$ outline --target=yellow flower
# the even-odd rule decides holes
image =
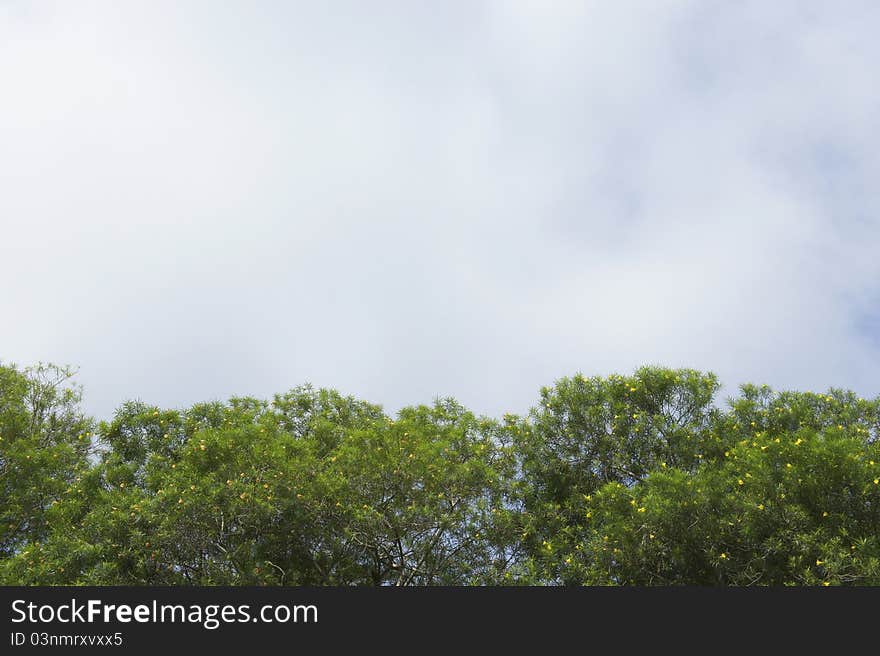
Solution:
[[[786,463],[786,468],[792,468],[793,465],[790,463]]]
[[[873,481],[874,484],[876,485],[880,484],[880,478],[874,478]]]
[[[649,538],[652,539],[656,538],[655,537],[655,536],[652,532],[650,535],[649,533]]]
[[[744,481],[742,479],[738,479],[738,485],[742,486],[743,484],[744,486]]]
[[[825,581],[821,584],[825,587],[826,587],[830,586],[830,582],[826,581]]]
[[[592,517],[592,513],[591,512],[587,512],[586,514],[586,518],[588,518],[588,519]]]
[[[827,511],[823,511],[822,515],[823,517],[827,517],[828,516],[828,512]]]
[[[765,507],[763,504],[758,504],[758,509],[763,511]]]
[[[630,504],[634,506],[636,505],[636,501],[635,499],[631,499]]]
[[[820,566],[825,563],[824,562],[824,561],[817,559],[816,562],[816,566]]]
[[[645,507],[641,507],[637,509],[637,512],[642,513],[646,512],[646,508]]]
[[[719,556],[720,559],[725,560],[727,559],[727,554],[724,552],[722,552]]]

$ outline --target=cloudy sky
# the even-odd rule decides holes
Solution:
[[[43,360],[77,365],[88,410],[103,418],[129,397],[172,406],[234,395],[268,396],[309,380],[395,408],[451,394],[481,413],[522,412],[536,400],[538,387],[564,375],[626,373],[647,362],[716,371],[730,390],[745,380],[796,389],[851,388],[871,397],[880,393],[880,169],[879,3],[829,0],[500,2],[41,2],[0,0],[0,360],[24,365]]]

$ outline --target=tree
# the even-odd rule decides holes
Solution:
[[[333,536],[352,565],[344,583],[382,585],[416,585],[485,583],[500,580],[510,562],[503,530],[511,512],[506,503],[505,484],[511,477],[513,461],[498,439],[499,427],[494,421],[478,418],[450,398],[430,406],[403,408],[395,420],[388,419],[349,434],[324,462],[323,476],[332,492],[322,513],[328,516],[338,515],[340,532]]]
[[[842,389],[816,394],[745,385],[723,410],[712,403],[719,386],[714,376],[686,369],[641,368],[631,376],[563,378],[541,391],[540,404],[524,418],[508,414],[500,421],[477,416],[450,398],[402,409],[393,418],[376,405],[328,390],[302,386],[268,401],[246,397],[167,410],[138,401],[122,404],[111,421],[96,425],[79,410],[80,393],[69,369],[47,365],[22,370],[0,365],[0,583],[28,584],[383,585],[561,584],[572,585],[880,585],[880,399],[867,400]]]
[[[379,408],[327,390],[315,390],[306,386],[276,397],[272,403],[249,398],[235,398],[226,403],[202,403],[183,411],[164,410],[138,402],[123,404],[113,421],[100,425],[101,463],[93,469],[89,486],[75,485],[67,506],[72,510],[67,522],[58,522],[51,540],[40,548],[62,563],[66,575],[53,581],[99,584],[314,584],[331,582],[327,563],[336,559],[326,552],[326,536],[333,531],[326,516],[315,513],[327,494],[320,487],[318,457],[334,447],[346,431],[384,416]],[[74,507],[89,510],[78,516]]]
[[[875,442],[868,442],[857,435],[835,427],[819,432],[811,428],[779,433],[766,432],[739,440],[720,461],[707,463],[692,474],[676,469],[655,472],[633,488],[610,482],[582,505],[580,525],[559,548],[564,565],[562,578],[570,582],[594,584],[787,585],[880,584],[880,466],[880,450]]]
[[[38,570],[40,563],[30,550],[51,532],[51,519],[57,512],[69,488],[89,473],[88,456],[91,450],[92,423],[79,409],[81,392],[71,381],[75,373],[69,368],[43,364],[22,370],[13,365],[0,365],[0,582],[13,582],[19,579],[12,564],[17,563],[24,569]]]
[[[685,369],[677,370],[644,366],[632,376],[613,375],[607,378],[577,376],[561,379],[551,388],[542,388],[540,403],[525,420],[511,426],[520,463],[522,501],[524,510],[522,538],[532,559],[531,569],[541,582],[561,581],[560,561],[554,547],[561,538],[580,524],[583,500],[606,484],[615,483],[627,488],[640,482],[651,472],[662,467],[673,467],[692,472],[704,459],[714,457],[722,447],[710,430],[718,412],[711,403],[719,386],[715,376]]]

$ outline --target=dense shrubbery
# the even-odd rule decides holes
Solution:
[[[79,391],[64,368],[0,366],[0,584],[238,584],[339,585],[515,584],[880,585],[880,399],[867,401],[841,389],[819,394],[775,391],[747,385],[723,408],[716,406],[717,379],[697,371],[644,368],[629,376],[563,378],[541,392],[539,404],[525,417],[508,415],[499,421],[475,416],[452,400],[404,409],[391,418],[378,406],[307,385],[268,401],[244,398],[169,411],[142,403],[123,404],[111,422],[96,424],[79,410]]]

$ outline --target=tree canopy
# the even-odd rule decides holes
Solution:
[[[307,385],[269,399],[241,398],[201,403],[182,409],[161,408],[139,401],[123,403],[109,421],[98,422],[84,414],[72,369],[50,365],[27,368],[0,364],[0,584],[226,585],[880,585],[880,399],[866,400],[844,389],[818,394],[747,385],[721,404],[717,377],[693,370],[644,367],[628,376],[562,378],[540,391],[538,402],[529,412],[495,419],[476,415],[451,398],[387,413],[378,405]]]

